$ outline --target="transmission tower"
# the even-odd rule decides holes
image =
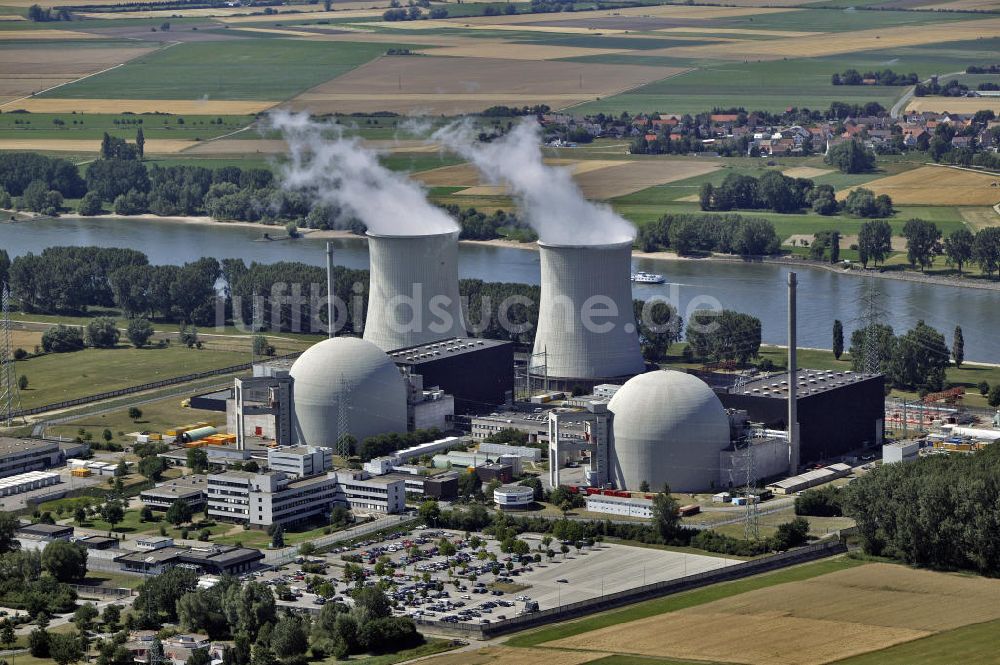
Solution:
[[[19,413],[22,409],[13,353],[11,327],[9,308],[10,293],[6,283],[1,283],[0,288],[0,424],[8,427],[13,425],[16,419],[15,414]],[[26,423],[22,415],[20,421]]]
[[[340,394],[340,398],[338,402],[338,421],[337,425],[338,437],[335,445],[337,455],[346,460],[351,454],[349,447],[344,435],[349,433],[348,413],[350,408],[349,399],[351,388],[350,384],[342,375],[339,381]]]
[[[878,342],[877,327],[886,320],[886,315],[879,302],[880,292],[877,288],[875,277],[869,277],[863,287],[863,291],[859,298],[860,314],[855,320],[858,328],[865,331],[864,339],[862,372],[869,375],[879,374],[882,370],[881,350]]]
[[[744,518],[744,531],[746,540],[759,540],[759,517],[756,484],[756,479],[754,475],[754,463],[752,447],[752,434],[746,437],[743,457],[745,473],[745,482],[744,491],[746,499],[746,510]]]

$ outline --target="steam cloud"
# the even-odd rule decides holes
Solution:
[[[431,137],[470,161],[491,184],[504,184],[518,200],[527,221],[535,230],[543,242],[562,245],[594,245],[631,241],[637,232],[633,226],[607,206],[588,201],[571,177],[569,170],[544,164],[541,149],[541,134],[539,125],[533,119],[519,122],[507,135],[487,143],[477,141],[477,129],[468,121],[454,123],[435,132]]]
[[[429,202],[424,191],[418,183],[379,164],[377,152],[363,146],[359,138],[344,136],[340,126],[312,121],[307,113],[277,111],[270,114],[270,127],[281,132],[290,149],[290,162],[282,168],[281,176],[284,187],[305,193],[316,202],[340,208],[346,216],[358,219],[374,234],[417,236],[458,231],[458,225],[449,215]]]

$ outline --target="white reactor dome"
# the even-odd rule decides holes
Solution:
[[[665,482],[673,491],[699,491],[711,488],[718,479],[721,451],[730,445],[729,418],[719,399],[707,384],[693,375],[671,370],[664,370],[641,374],[627,381],[611,399],[608,408],[613,414],[610,475],[619,488],[636,491],[645,480],[653,491],[661,491]]]
[[[317,446],[334,447],[341,434],[340,426],[343,421],[346,430],[360,442],[367,437],[383,433],[407,431],[407,391],[404,378],[390,358],[373,343],[356,338],[344,337],[325,340],[310,347],[291,366],[293,405],[293,430],[298,443]]]

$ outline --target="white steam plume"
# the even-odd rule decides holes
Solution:
[[[477,142],[477,130],[468,120],[453,123],[433,133],[432,138],[470,161],[491,184],[504,184],[517,199],[527,222],[533,227],[543,242],[564,245],[595,245],[631,241],[637,235],[633,225],[614,212],[609,206],[588,201],[572,178],[569,170],[544,164],[541,148],[541,134],[539,125],[533,119],[520,122],[506,135],[490,142]]]
[[[383,166],[374,150],[365,147],[357,137],[344,137],[340,126],[312,121],[307,113],[277,111],[270,114],[270,127],[281,132],[290,149],[290,162],[281,169],[282,184],[287,188],[305,193],[316,202],[340,208],[347,216],[361,220],[373,234],[417,236],[458,231],[458,225],[449,215],[429,202],[422,187],[416,182]]]

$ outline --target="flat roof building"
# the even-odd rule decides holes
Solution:
[[[50,468],[62,464],[65,460],[60,445],[56,442],[0,437],[0,478]]]
[[[151,575],[159,575],[176,566],[189,567],[203,574],[226,575],[237,575],[255,569],[265,556],[261,550],[231,546],[214,546],[207,548],[194,548],[169,546],[150,551],[134,551],[115,557],[114,561],[120,564],[123,571]]]
[[[422,375],[424,386],[439,386],[445,393],[454,396],[455,413],[463,414],[488,412],[512,399],[514,388],[514,358],[512,342],[477,338],[452,338],[446,340],[395,350],[388,354],[397,367],[408,369],[412,374]]]
[[[299,477],[309,476],[325,472],[332,467],[332,458],[333,452],[331,448],[300,445],[268,449],[267,462],[269,470],[282,472]]]
[[[40,523],[19,526],[16,532],[18,536],[34,540],[46,541],[61,540],[69,540],[74,535],[74,526],[54,525]]]
[[[206,501],[205,494],[207,486],[207,477],[202,475],[191,475],[162,483],[140,493],[140,499],[144,505],[160,510],[168,510],[177,500],[182,500],[195,511],[201,510],[205,505]]]
[[[526,510],[534,500],[534,488],[517,485],[503,485],[494,489],[493,496],[494,504],[501,510]]]
[[[586,497],[586,511],[622,516],[649,519],[653,518],[653,500],[640,497],[620,497],[595,494]]]
[[[882,443],[885,415],[884,376],[868,375],[847,370],[839,371],[800,369],[797,373],[797,418],[799,422],[800,458],[802,464],[839,456],[857,449]],[[763,376],[739,386],[732,375],[715,374],[707,377],[697,374],[711,384],[725,407],[747,411],[749,419],[772,429],[787,429],[788,372]]]

